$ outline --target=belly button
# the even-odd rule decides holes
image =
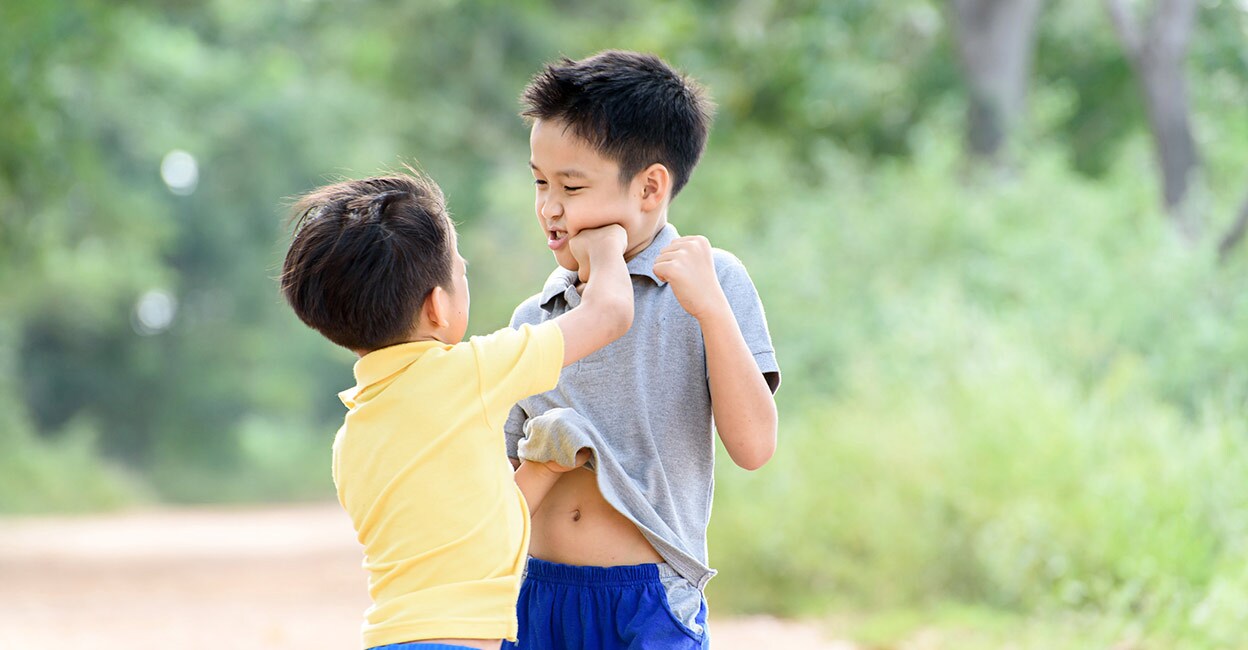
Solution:
[[[572,514],[572,519],[575,523],[581,519],[581,513],[579,509],[578,510],[574,510]]]

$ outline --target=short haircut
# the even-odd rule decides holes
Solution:
[[[431,179],[409,168],[408,173],[341,182],[313,190],[299,199],[291,211],[296,228],[281,271],[281,292],[301,320],[333,342],[351,350],[370,351],[407,341],[426,298],[437,285],[450,289],[454,258],[454,226],[446,209],[443,193]]]
[[[654,163],[662,163],[673,175],[672,197],[676,195],[688,181],[705,148],[714,107],[698,82],[679,74],[655,55],[609,49],[577,62],[563,56],[537,73],[522,93],[522,116],[528,119],[561,121],[603,156],[620,164],[621,183],[627,183],[639,172]]]

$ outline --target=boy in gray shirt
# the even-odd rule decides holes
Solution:
[[[707,559],[706,539],[713,489],[714,427],[736,465],[752,470],[764,465],[775,450],[777,415],[772,395],[780,378],[761,303],[745,269],[732,254],[712,248],[703,237],[681,237],[667,221],[668,204],[687,182],[706,144],[711,108],[700,87],[653,56],[609,50],[580,61],[562,60],[545,67],[523,92],[524,115],[532,124],[530,143],[538,222],[559,265],[541,292],[518,306],[511,326],[545,321],[575,308],[590,269],[579,266],[567,250],[567,240],[583,229],[619,222],[628,234],[626,257],[634,288],[635,318],[627,335],[566,369],[555,389],[520,401],[506,424],[508,455],[514,459],[556,460],[585,447],[593,452],[588,468],[565,473],[533,515],[529,565],[519,604],[520,648],[702,648],[708,643],[703,587],[714,574]]]

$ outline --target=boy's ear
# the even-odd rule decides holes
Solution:
[[[435,286],[426,298],[421,311],[422,319],[435,329],[439,329],[450,324],[451,303],[448,292],[441,286]]]
[[[662,163],[654,163],[639,173],[641,184],[641,197],[642,203],[641,207],[643,211],[649,211],[659,209],[670,195],[672,184],[671,172]]]

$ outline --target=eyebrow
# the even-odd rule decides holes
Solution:
[[[588,175],[584,172],[576,169],[569,169],[565,170],[560,170],[553,173],[552,176],[559,176],[571,178],[588,179]],[[539,171],[536,165],[530,161],[530,168],[536,171]]]

